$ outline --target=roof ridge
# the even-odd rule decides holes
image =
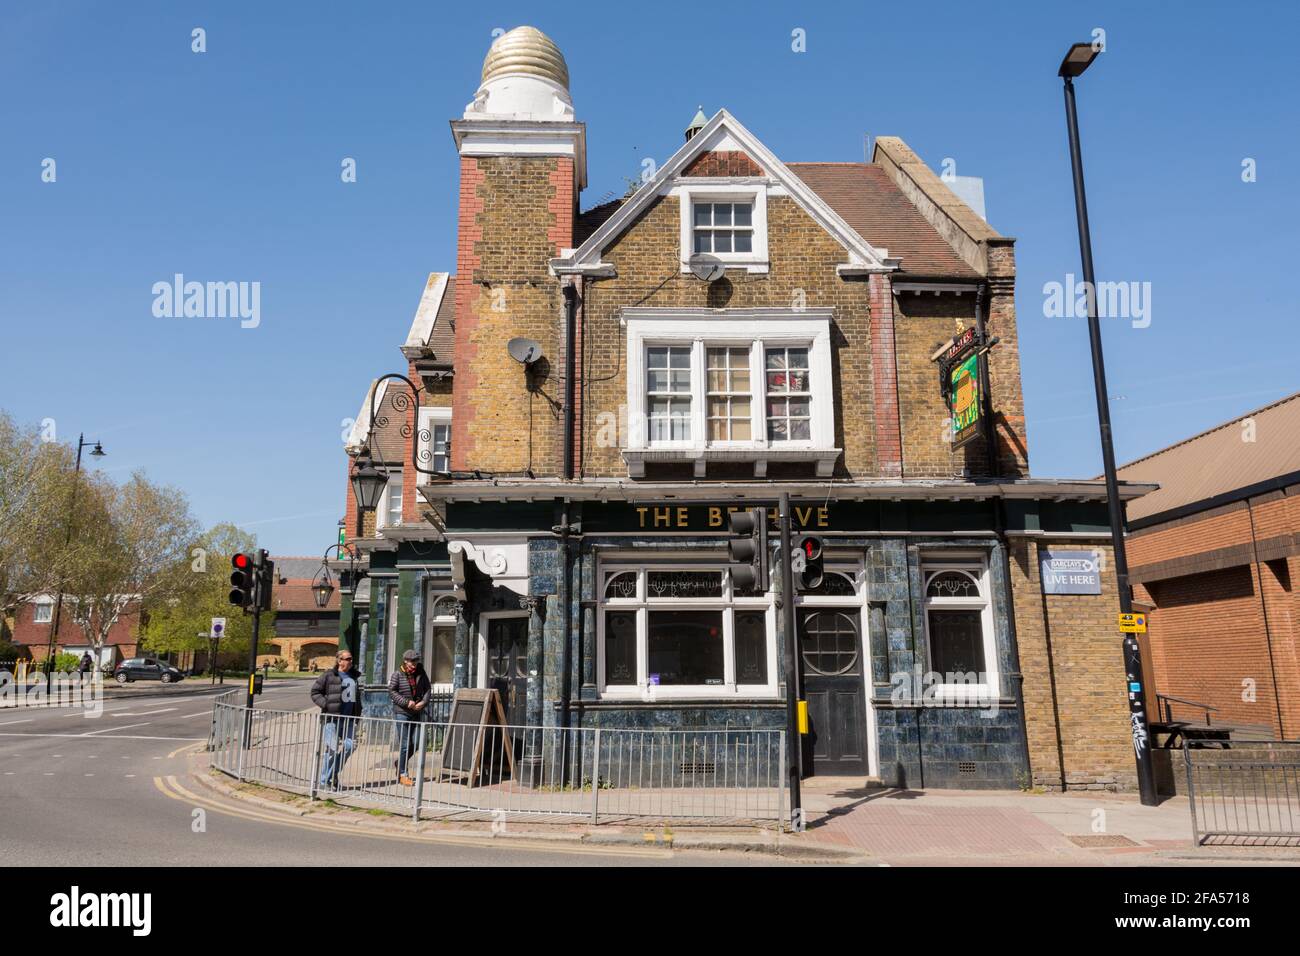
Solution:
[[[1300,398],[1300,391],[1276,400],[1259,408],[1242,413],[1196,434],[1122,465],[1116,467],[1117,472],[1157,457],[1178,448],[1196,441],[1218,431],[1222,430],[1243,420],[1263,413],[1277,407]]]

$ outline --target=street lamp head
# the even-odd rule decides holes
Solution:
[[[313,584],[312,589],[317,607],[323,609],[327,607],[331,596],[335,589],[327,565],[323,563],[317,579]]]
[[[374,466],[367,449],[363,448],[358,456],[352,480],[353,490],[359,509],[375,510],[378,506],[379,501],[387,481],[386,476]]]
[[[97,441],[94,446],[90,454],[93,457],[104,457],[107,453],[103,450],[101,442]]]
[[[1071,78],[1079,76],[1086,70],[1101,51],[1095,43],[1076,43],[1069,50],[1062,61],[1058,74],[1061,78]]]

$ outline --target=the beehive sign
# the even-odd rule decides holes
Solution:
[[[981,405],[980,394],[979,353],[972,353],[952,366],[949,372],[950,384],[952,443],[954,448],[960,447],[979,433]]]

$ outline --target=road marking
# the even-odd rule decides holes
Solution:
[[[45,733],[0,732],[0,737],[49,738],[61,738],[84,739],[91,735],[85,734]],[[168,736],[135,735],[115,734],[111,737],[102,739],[156,740],[175,741],[205,741],[207,738],[191,738]]]
[[[5,773],[4,771],[4,775],[15,775],[15,771],[6,771]]]
[[[126,779],[127,778],[132,778],[136,777],[136,774],[125,774]]]
[[[0,726],[17,724],[31,722],[35,718],[27,718],[29,719],[24,719],[9,721],[0,722]]]
[[[203,711],[188,715],[183,715],[177,719],[189,719],[194,717],[207,716],[211,716],[213,711]]]
[[[192,793],[180,784],[172,774],[164,778],[155,776],[154,785],[161,793],[180,802],[202,806],[223,814],[269,824],[295,827],[319,832],[328,831],[375,839],[505,849],[513,849],[543,853],[551,851],[550,847],[538,846],[531,842],[500,837],[472,837],[422,833],[402,834],[365,831],[351,825],[334,824],[323,821],[309,822],[297,819],[284,819],[279,814],[236,809],[209,798]],[[624,856],[666,859],[672,856],[672,850],[620,847],[566,846],[551,852],[601,856]]]
[[[198,744],[191,744],[176,749],[167,755],[168,760],[174,758],[186,750],[198,749]]]
[[[95,774],[93,772],[89,772],[84,774],[85,777],[93,777]]]
[[[85,733],[77,736],[86,737],[109,733],[113,731],[120,730],[130,729],[147,725],[152,722],[140,722],[135,724],[127,725],[120,727],[110,727],[95,731]]]
[[[124,711],[111,713],[109,716],[150,716],[177,710],[176,706],[147,712],[134,712]]]

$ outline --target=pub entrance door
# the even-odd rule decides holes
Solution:
[[[869,774],[862,645],[859,629],[859,608],[800,608],[800,661],[804,698],[808,703],[809,734],[803,737],[803,761],[805,774],[856,776]]]
[[[527,724],[527,664],[528,616],[512,616],[488,618],[486,642],[486,688],[498,690],[504,708],[507,724],[513,727],[521,727]]]

